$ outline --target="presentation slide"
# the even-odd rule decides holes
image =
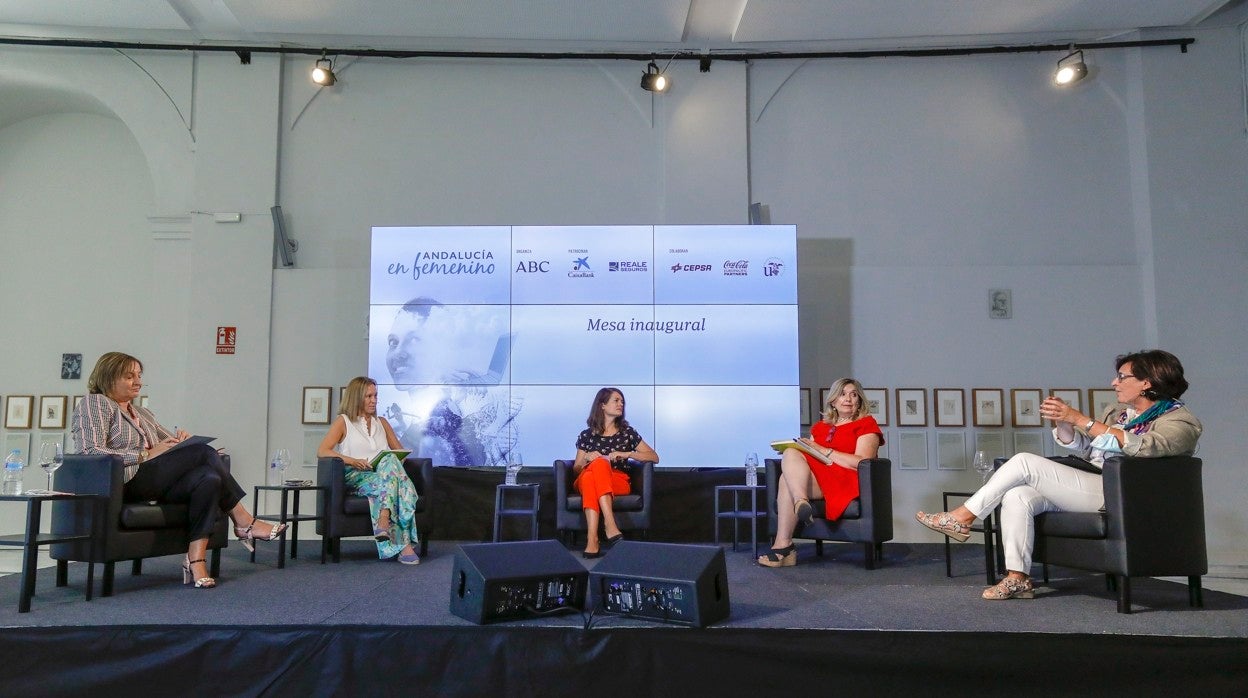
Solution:
[[[662,467],[739,467],[749,452],[764,454],[769,441],[799,434],[796,230],[793,226],[718,226],[566,226],[374,227],[370,277],[369,375],[379,382],[379,412],[391,422],[406,447],[440,465],[501,465],[513,459],[535,466],[574,456],[576,435],[585,427],[593,396],[600,387],[618,387],[626,397],[626,418],[660,454]]]

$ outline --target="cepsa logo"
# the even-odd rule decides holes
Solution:
[[[671,267],[671,271],[674,273],[683,271],[686,272],[706,272],[711,271],[713,265],[707,264],[676,264]]]

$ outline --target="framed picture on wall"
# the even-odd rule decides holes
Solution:
[[[1095,419],[1099,420],[1110,407],[1117,404],[1116,392],[1112,389],[1089,389],[1088,392],[1091,412],[1090,416]]]
[[[799,405],[801,417],[801,425],[806,426],[812,423],[811,419],[812,415],[811,408],[811,403],[812,391],[808,388],[801,388],[799,391]]]
[[[937,469],[942,470],[965,470],[967,461],[965,441],[965,435],[963,431],[937,432]]]
[[[330,420],[331,387],[304,387],[302,405],[302,424],[329,424]]]
[[[897,389],[897,426],[918,426],[922,427],[927,425],[926,389]]]
[[[80,404],[85,397],[84,395],[75,395],[73,398],[73,408],[75,411],[78,409]]]
[[[6,398],[5,418],[4,425],[6,429],[31,429],[34,403],[34,397],[30,395],[11,395]]]
[[[1044,441],[1043,432],[1020,432],[1013,433],[1014,445],[1014,453],[1029,453],[1037,455],[1043,455]]]
[[[996,389],[981,388],[972,390],[973,424],[977,427],[999,427],[1004,426],[1003,399],[1003,389]]]
[[[1078,389],[1063,389],[1055,388],[1049,390],[1049,395],[1056,397],[1060,399],[1069,406],[1079,412],[1083,412],[1083,404],[1081,391]]]
[[[1041,400],[1041,389],[1011,389],[1012,427],[1040,427],[1042,423],[1039,409]]]
[[[935,419],[936,426],[955,427],[965,427],[964,406],[964,389],[942,389],[934,389]]]
[[[888,395],[888,390],[880,388],[864,388],[864,394],[868,412],[876,421],[881,426],[887,426],[889,422]]]
[[[64,395],[60,396],[40,396],[39,429],[46,430],[65,429],[66,420],[66,409],[68,397]]]
[[[819,400],[818,404],[814,406],[814,412],[822,414],[824,407],[827,403],[830,393],[830,388],[819,388]]]
[[[900,470],[928,470],[927,433],[923,431],[905,431],[898,434],[898,466]]]

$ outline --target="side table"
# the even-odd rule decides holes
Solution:
[[[18,609],[19,613],[29,612],[35,588],[37,549],[41,545],[94,539],[96,532],[102,528],[103,498],[94,494],[49,493],[45,494],[0,495],[0,501],[25,502],[27,507],[26,528],[24,534],[0,536],[0,545],[23,547],[22,573]],[[79,501],[91,506],[91,529],[85,532],[70,534],[39,533],[42,504],[49,501]],[[93,543],[91,557],[88,563],[86,590],[86,600],[91,602],[93,595],[94,573],[94,560],[97,546]]]
[[[540,485],[535,483],[511,484],[499,484],[496,488],[493,540],[499,543],[501,535],[501,521],[503,517],[516,516],[525,516],[530,518],[531,526],[530,540],[538,540],[538,513],[540,506]]]
[[[723,519],[730,519],[733,523],[733,552],[737,550],[739,539],[739,524],[744,518],[751,522],[751,538],[753,542],[753,555],[758,558],[757,526],[760,518],[765,519],[768,515],[767,506],[760,510],[758,506],[758,495],[766,491],[764,486],[736,485],[715,485],[715,534],[714,541],[718,545],[720,541],[720,524]],[[731,493],[732,510],[721,509],[723,493]],[[743,510],[740,506],[744,503],[741,495],[749,493],[749,508]]]
[[[325,490],[323,486],[309,485],[265,485],[255,486],[253,494],[253,510],[255,518],[264,520],[290,524],[288,531],[291,535],[290,558],[297,558],[298,526],[300,521],[315,521],[322,518],[314,514],[300,515],[300,493],[304,491],[317,491],[323,494]],[[277,515],[260,513],[259,495],[261,491],[280,491],[280,510]],[[279,537],[278,550],[278,569],[284,568],[287,532],[283,532]],[[293,493],[293,510],[288,510],[288,498]],[[254,550],[250,553],[250,560],[254,563],[256,554]]]
[[[991,586],[997,583],[998,558],[1004,553],[999,550],[996,543],[999,534],[996,529],[994,517],[995,512],[990,512],[979,523],[971,525],[971,532],[984,533],[984,550],[987,585]],[[950,497],[966,499],[973,496],[974,492],[944,491],[942,495],[943,511],[950,511]],[[944,535],[944,548],[947,577],[952,577],[951,550],[950,538]],[[1004,561],[1000,560],[999,567],[1004,569]]]

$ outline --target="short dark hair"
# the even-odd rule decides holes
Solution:
[[[1126,363],[1131,363],[1133,375],[1138,379],[1150,381],[1151,387],[1143,392],[1144,396],[1150,399],[1167,399],[1178,400],[1188,388],[1189,384],[1185,378],[1183,366],[1177,357],[1165,350],[1154,349],[1119,355],[1115,360],[1115,370],[1119,369]]]
[[[98,359],[88,379],[88,394],[102,394],[108,396],[118,379],[122,377],[129,368],[132,363],[138,364],[140,373],[143,369],[142,363],[137,358],[122,352],[107,352]]]

